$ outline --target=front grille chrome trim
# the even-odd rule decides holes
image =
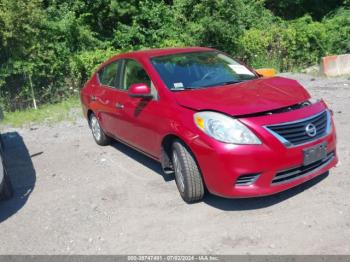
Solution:
[[[331,114],[330,112],[327,108],[326,110],[306,118],[301,119],[294,121],[281,123],[279,124],[275,124],[263,126],[263,128],[271,134],[276,138],[284,145],[288,148],[291,148],[305,145],[313,142],[323,138],[327,136],[331,133],[332,128],[331,121]],[[314,119],[315,119],[325,113],[326,111],[326,126],[325,131],[323,135],[299,144],[294,144],[276,132],[269,128],[270,127],[281,127],[289,125],[297,124]]]

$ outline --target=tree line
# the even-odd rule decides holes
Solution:
[[[274,67],[281,71],[304,67],[318,63],[322,56],[330,54],[350,53],[350,0],[288,0],[284,1],[270,0],[83,0],[0,0],[0,105],[8,111],[22,109],[42,104],[58,102],[76,93],[99,63],[113,55],[125,51],[142,49],[181,46],[207,46],[222,50],[256,67]]]

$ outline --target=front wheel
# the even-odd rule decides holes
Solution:
[[[91,114],[89,121],[89,123],[94,139],[98,145],[105,146],[110,144],[110,138],[106,135],[102,129],[96,116],[94,115],[96,114]]]
[[[198,167],[196,162],[193,156],[187,147],[180,141],[177,141],[173,143],[172,158],[174,168],[176,184],[181,196],[186,203],[191,203],[199,201],[203,199],[204,195],[204,186],[201,174]]]

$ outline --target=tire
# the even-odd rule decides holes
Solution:
[[[205,191],[204,185],[200,171],[192,154],[182,141],[177,140],[173,143],[172,150],[172,159],[174,168],[176,184],[181,196],[185,202],[190,203],[197,202],[203,199]]]
[[[4,171],[4,178],[2,186],[0,193],[0,198],[1,200],[5,200],[11,198],[13,196],[13,192],[12,185],[8,176],[5,170]]]
[[[110,144],[111,140],[104,132],[102,129],[96,116],[92,113],[89,118],[89,125],[91,129],[92,133],[93,136],[96,143],[101,146],[105,146]]]

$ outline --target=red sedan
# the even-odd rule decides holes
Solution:
[[[280,77],[265,77],[223,53],[213,49],[196,47],[146,50],[117,55],[101,65],[81,91],[81,102],[95,141],[100,145],[107,145],[112,138],[122,142],[159,161],[165,173],[174,173],[177,187],[183,199],[187,202],[199,201],[203,198],[205,191],[224,197],[250,197],[270,195],[291,188],[326,172],[337,163],[336,144],[336,134],[331,112],[323,101],[313,101],[307,91],[296,81]]]

